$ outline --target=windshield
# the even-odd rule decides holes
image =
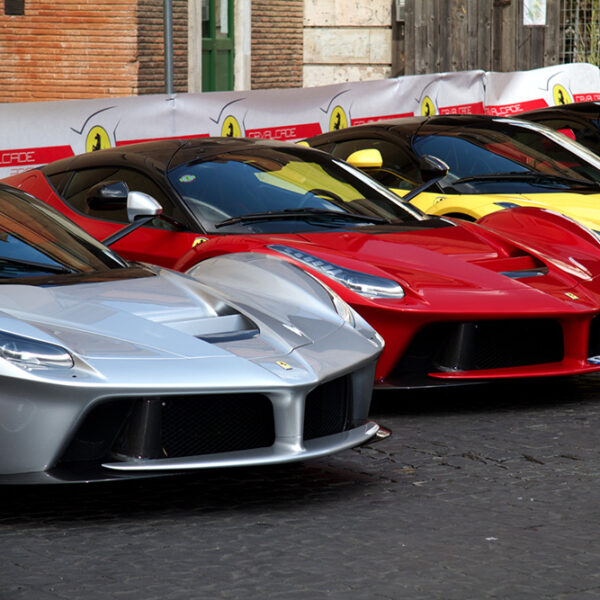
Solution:
[[[444,130],[441,134],[419,135],[413,139],[413,148],[418,155],[431,154],[441,159],[450,166],[449,175],[439,182],[446,193],[511,193],[544,192],[556,190],[597,191],[600,180],[600,159],[579,144],[561,136],[555,131],[538,125],[505,119],[492,121],[489,127],[466,127]]]
[[[427,218],[411,207],[405,207],[399,199],[373,180],[324,154],[299,147],[277,148],[256,146],[247,150],[220,154],[207,160],[191,162],[171,170],[168,175],[171,183],[208,232],[230,232],[234,230],[258,232],[277,232],[308,231],[325,227],[367,226],[376,223],[414,223]]]
[[[102,272],[127,266],[125,262],[90,236],[81,230],[73,223],[40,201],[29,195],[15,189],[0,187],[0,281],[61,275],[77,275]]]
[[[576,141],[583,146],[598,155],[600,154],[600,121],[597,117],[598,110],[587,113],[576,113],[571,115],[556,113],[533,115],[527,115],[527,119],[550,128],[559,132]]]

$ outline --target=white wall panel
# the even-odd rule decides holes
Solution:
[[[304,64],[342,64],[346,63],[355,64],[391,64],[391,29],[377,28],[304,28]]]
[[[357,81],[379,80],[391,77],[391,67],[386,65],[377,66],[369,65],[305,65],[303,69],[303,78],[305,87],[312,87]]]
[[[333,27],[356,26],[378,26],[389,27],[391,23],[391,14],[392,2],[388,0],[372,0],[368,2],[357,0],[305,0],[304,9],[304,26],[324,26]]]

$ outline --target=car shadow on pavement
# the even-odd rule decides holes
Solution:
[[[366,487],[377,484],[378,476],[365,471],[358,454],[347,450],[341,459],[336,456],[311,461],[274,466],[207,470],[189,474],[135,480],[34,486],[4,486],[0,498],[0,527],[4,524],[36,525],[42,522],[46,524],[113,519],[151,518],[155,515],[197,513],[222,513],[255,508],[265,510],[300,507],[308,502],[314,503],[334,501],[342,489],[345,496],[363,493]]]
[[[558,406],[575,403],[600,401],[600,373],[585,376],[501,381],[460,386],[439,387],[426,389],[402,390],[379,390],[374,393],[371,408],[371,417],[384,423],[385,416],[420,415],[436,415],[510,410],[515,411]],[[594,388],[598,388],[598,393],[594,394]]]

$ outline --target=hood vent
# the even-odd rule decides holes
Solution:
[[[241,314],[230,314],[218,316],[184,320],[168,323],[168,326],[181,332],[186,333],[203,340],[212,343],[235,341],[243,339],[247,339],[259,335],[259,329],[254,323]]]
[[[517,279],[533,277],[543,276],[548,273],[548,268],[544,267],[540,269],[535,269],[519,271],[501,271],[500,274],[512,278]]]
[[[513,256],[482,260],[475,263],[476,264],[510,278],[517,279],[536,277],[547,275],[548,271],[547,267],[543,262],[531,255],[523,253],[517,256]]]

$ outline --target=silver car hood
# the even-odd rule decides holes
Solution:
[[[156,269],[156,276],[116,281],[48,287],[9,284],[0,286],[0,330],[61,345],[83,358],[116,358],[121,359],[160,358],[196,358],[224,356],[236,351],[236,332],[244,339],[244,357],[254,359],[274,353],[285,354],[298,347],[312,343],[315,336],[323,337],[340,328],[344,323],[333,310],[311,312],[310,308],[293,314],[286,313],[281,303],[265,301],[268,306],[260,307],[261,299],[250,293],[241,307],[214,289],[188,277],[162,269]],[[312,334],[305,326],[314,321]],[[222,343],[217,340],[224,334],[227,340]]]

